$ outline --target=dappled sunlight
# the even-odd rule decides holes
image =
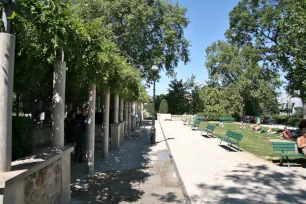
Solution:
[[[306,176],[298,174],[295,170],[287,171],[277,171],[265,165],[260,165],[240,164],[235,169],[228,172],[221,176],[216,178],[214,184],[203,183],[196,185],[201,191],[204,197],[213,202],[224,203],[276,203],[280,202],[293,203],[300,203],[305,199],[306,191],[302,183],[306,178]],[[199,196],[191,196],[192,202],[198,202]]]

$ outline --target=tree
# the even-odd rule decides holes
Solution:
[[[196,114],[203,111],[203,102],[201,99],[200,94],[201,86],[195,81],[196,77],[196,76],[192,74],[192,75],[189,79],[188,77],[184,85],[188,93],[187,96],[189,102],[189,106],[187,106],[191,108],[188,111],[189,113]]]
[[[238,91],[243,100],[244,108],[244,113],[250,115],[258,115],[271,110],[271,112],[277,111],[277,90],[280,85],[279,74],[275,71],[270,70],[270,69],[260,65],[261,57],[257,49],[250,46],[246,46],[238,47],[222,41],[214,42],[214,43],[206,49],[206,65],[209,75],[209,84],[218,87],[222,87]],[[270,108],[265,109],[262,107],[268,107]],[[273,105],[273,107],[269,107],[269,106]]]
[[[186,113],[188,110],[188,106],[189,102],[187,97],[188,93],[185,86],[184,85],[183,80],[179,80],[175,79],[170,82],[168,91],[168,95],[167,99],[169,108],[169,113],[173,114],[177,114],[180,115]]]
[[[230,27],[226,34],[229,41],[234,44],[239,46],[244,45],[253,45],[259,50],[262,56],[262,62],[263,66],[268,67],[275,70],[281,68],[286,74],[286,78],[288,82],[286,86],[288,91],[291,95],[300,97],[304,105],[304,118],[306,118],[306,74],[306,58],[305,54],[306,48],[305,44],[306,38],[306,30],[304,29],[306,26],[306,2],[303,0],[242,0],[230,13]]]
[[[160,102],[159,113],[168,113],[168,104],[166,99],[162,99],[161,104]]]
[[[229,115],[236,116],[240,116],[242,111],[242,104],[243,100],[238,90],[234,88],[229,87],[229,88],[218,87],[204,86],[200,93],[200,96],[203,102],[204,108],[202,111],[205,113],[213,113],[218,115],[219,116]]]
[[[113,34],[113,41],[117,44],[120,49],[120,53],[129,59],[129,62],[135,66],[141,67],[142,72],[142,76],[146,78],[149,83],[154,76],[150,70],[152,65],[156,63],[160,67],[164,67],[169,75],[173,75],[175,68],[180,60],[186,63],[189,61],[189,42],[184,36],[184,29],[188,26],[189,22],[185,15],[187,10],[181,7],[177,4],[173,4],[165,0],[115,0],[98,0],[94,1],[90,0],[77,0],[78,4],[83,8],[85,15],[92,19],[102,17],[111,29]]]

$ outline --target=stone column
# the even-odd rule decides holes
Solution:
[[[136,102],[132,102],[132,114],[131,115],[132,119],[131,117],[132,126],[132,130],[135,130],[136,128]]]
[[[53,134],[52,143],[54,147],[63,148],[64,148],[64,128],[65,106],[65,93],[66,71],[66,62],[64,62],[63,52],[62,50],[58,50],[58,59],[56,60],[54,69],[53,78]]]
[[[131,131],[132,129],[132,102],[127,103],[129,104],[128,117],[128,130]]]
[[[120,99],[120,109],[119,113],[120,117],[120,122],[123,122],[124,120],[123,116],[124,104],[124,100],[122,99]]]
[[[142,122],[144,118],[143,113],[143,104],[141,101],[140,106],[140,119]]]
[[[115,95],[114,102],[114,124],[111,125],[111,148],[119,148],[120,142],[120,130],[119,119],[119,95]]]
[[[94,158],[95,138],[95,116],[96,96],[96,84],[91,84],[91,86],[89,92],[89,98],[88,117],[87,137],[86,150],[86,173],[89,175],[93,175],[94,173]]]
[[[129,106],[129,102],[125,101],[125,122],[124,127],[125,125],[124,131],[126,131],[124,132],[129,131],[128,126],[128,120],[129,116],[128,118],[129,110],[128,112]]]
[[[121,97],[120,100],[120,106],[119,115],[119,119],[120,127],[119,125],[120,131],[120,143],[123,143],[124,141],[124,120],[123,116],[124,106],[124,101]]]
[[[109,118],[110,100],[110,91],[108,90],[105,95],[105,99],[104,104],[105,108],[104,117],[104,130],[103,147],[103,158],[108,159],[109,145]]]
[[[115,95],[114,102],[114,123],[118,123],[119,121],[119,95]]]
[[[7,33],[0,33],[0,172],[6,172],[10,171],[11,167],[12,153],[11,155],[12,149],[12,120],[13,88],[14,71],[15,49],[15,36]]]

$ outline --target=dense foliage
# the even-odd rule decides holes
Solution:
[[[166,99],[162,99],[160,105],[159,109],[159,113],[168,113],[168,104]]]
[[[305,57],[306,45],[305,43],[306,39],[306,0],[242,0],[230,13],[230,28],[226,31],[226,35],[230,43],[239,46],[250,45],[256,47],[261,54],[263,67],[273,70],[278,70],[280,69],[285,72],[285,76],[288,82],[286,87],[288,92],[292,95],[296,95],[302,99],[304,106],[304,117],[306,117],[306,74],[306,55]]]

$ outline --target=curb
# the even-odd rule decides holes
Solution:
[[[178,178],[178,183],[184,197],[185,203],[190,204],[192,204],[190,197],[188,195],[186,188],[180,175],[175,161],[172,155],[172,153],[170,149],[169,145],[167,141],[167,138],[165,136],[164,131],[160,122],[158,121],[159,124],[162,131],[163,136],[165,140],[166,144],[169,154],[171,161],[173,165],[174,170],[176,174],[177,180]]]

